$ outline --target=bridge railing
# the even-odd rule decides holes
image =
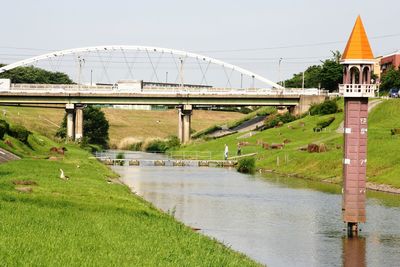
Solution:
[[[190,160],[212,160],[212,151],[170,151],[165,153],[161,152],[145,152],[148,154],[153,154],[149,157],[152,159],[167,159],[173,160],[171,159]],[[143,152],[135,151],[125,151],[109,150],[111,151],[95,152],[94,155],[95,157],[102,160],[110,159],[111,160],[115,160],[128,161],[134,159],[145,159],[146,157]],[[118,159],[118,154],[123,154],[122,159]],[[222,153],[221,156],[222,159]]]
[[[187,94],[196,95],[271,95],[275,96],[288,95],[328,95],[328,90],[312,89],[302,89],[292,88],[280,89],[258,88],[220,88],[208,87],[204,88],[182,87],[154,88],[133,89],[119,89],[117,85],[99,85],[55,84],[11,84],[10,92],[24,92],[39,93],[46,92],[44,93],[52,92],[56,93],[81,92],[97,94],[95,93],[109,93],[116,94],[120,93],[145,94],[163,94],[167,95],[171,94],[176,95],[182,94],[183,95]]]
[[[172,159],[191,160],[211,160],[212,158],[212,152],[210,151],[170,151],[172,152],[168,152],[168,157]],[[222,158],[222,153],[221,156]]]

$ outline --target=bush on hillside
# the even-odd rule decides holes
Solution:
[[[180,144],[180,142],[177,136],[169,136],[167,140],[163,140],[157,139],[154,140],[149,142],[144,148],[145,151],[148,152],[162,152],[162,153],[170,149],[174,149],[179,148]]]
[[[263,129],[267,129],[275,127],[280,125],[286,123],[296,120],[296,116],[293,115],[288,112],[284,114],[273,114],[267,117],[264,123],[264,125]]]
[[[9,132],[9,124],[4,120],[0,120],[0,139],[3,139],[5,134]]]
[[[391,129],[391,135],[396,135],[400,134],[400,128],[395,128]]]
[[[312,115],[324,115],[333,114],[337,112],[338,112],[338,106],[335,100],[327,100],[322,103],[318,104],[312,104],[309,110],[311,116]]]
[[[329,118],[322,120],[317,123],[316,127],[313,128],[314,132],[316,131],[320,131],[325,128],[329,126],[335,119],[335,117],[329,117]]]
[[[166,141],[161,140],[159,139],[155,139],[157,140],[150,141],[145,149],[146,152],[165,152],[167,149]]]
[[[246,157],[248,158],[243,158],[238,161],[237,171],[242,173],[246,173],[251,174],[255,172],[255,158],[253,157]]]
[[[134,143],[129,146],[129,150],[136,151],[140,151],[142,150],[143,142],[141,141]]]
[[[8,134],[13,137],[17,139],[23,143],[28,144],[28,138],[31,133],[31,132],[27,130],[24,126],[20,125],[15,125],[10,127]]]

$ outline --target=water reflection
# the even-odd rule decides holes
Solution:
[[[367,266],[366,261],[366,239],[363,237],[344,237],[342,238],[343,250],[343,266],[346,267],[365,267]]]
[[[140,195],[158,207],[166,211],[176,208],[175,217],[190,226],[202,229],[201,232],[217,239],[231,247],[248,255],[256,260],[269,266],[366,266],[396,266],[400,257],[400,228],[397,224],[400,220],[400,205],[396,206],[397,198],[369,198],[367,205],[368,222],[359,226],[362,230],[359,239],[346,239],[343,231],[344,225],[341,221],[341,202],[340,187],[297,179],[270,177],[271,178],[248,176],[224,169],[173,167],[116,167],[124,182]],[[384,202],[392,204],[385,206]]]

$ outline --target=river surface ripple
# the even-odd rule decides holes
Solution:
[[[343,231],[344,225],[341,219],[341,199],[340,190],[337,186],[323,185],[293,179],[244,175],[232,170],[220,168],[132,166],[114,166],[114,170],[121,175],[121,180],[139,195],[159,208],[165,211],[175,210],[175,217],[187,225],[201,229],[202,233],[215,238],[234,249],[242,252],[259,262],[272,266],[400,266],[400,196],[384,194],[367,198],[367,223],[361,225],[362,232],[358,238],[346,238]],[[141,159],[149,156],[142,153],[130,154],[131,157]]]

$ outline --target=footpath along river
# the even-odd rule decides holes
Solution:
[[[240,251],[259,262],[271,267],[282,266],[400,266],[400,195],[371,192],[368,194],[367,213],[367,223],[361,225],[362,232],[358,238],[347,238],[343,230],[344,226],[341,220],[341,190],[339,186],[316,183],[294,178],[267,177],[259,175],[243,175],[231,169],[196,167],[114,166],[113,170],[121,175],[121,180],[140,196],[166,212],[173,212],[176,218],[189,226],[200,229],[201,233],[215,238],[235,250]],[[143,153],[128,155],[136,159],[153,158],[156,156]]]

